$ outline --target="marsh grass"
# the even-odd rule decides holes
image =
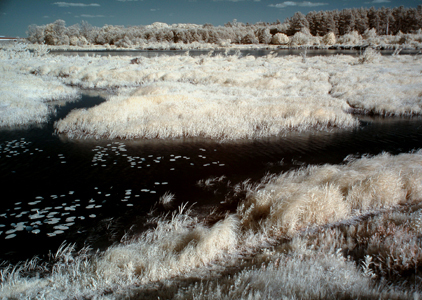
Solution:
[[[421,91],[420,69],[411,56],[399,56],[381,57],[368,63],[360,64],[358,58],[347,56],[325,57],[306,57],[306,63],[299,57],[277,57],[273,54],[258,58],[240,55],[164,56],[149,58],[142,57],[136,58],[136,64],[131,64],[133,57],[58,57],[46,55],[42,49],[38,55],[20,47],[0,51],[0,66],[3,75],[2,86],[3,95],[0,104],[0,114],[7,109],[8,113],[3,119],[3,124],[38,122],[45,122],[48,109],[45,102],[55,99],[75,97],[76,91],[68,86],[74,86],[86,89],[112,89],[116,95],[108,97],[107,102],[92,109],[76,111],[56,124],[57,131],[73,137],[89,136],[93,137],[150,138],[203,137],[221,139],[257,138],[278,135],[290,130],[329,129],[336,127],[355,127],[359,123],[347,112],[351,107],[367,113],[386,115],[421,115],[420,95]],[[21,94],[16,96],[16,86]]]
[[[382,299],[406,299],[420,292],[422,248],[419,239],[421,227],[422,157],[421,151],[393,156],[386,154],[349,160],[341,165],[312,166],[266,178],[262,183],[257,185],[247,182],[234,188],[246,195],[239,203],[236,213],[224,215],[210,223],[196,217],[184,206],[163,216],[150,215],[153,228],[137,236],[130,237],[102,252],[93,252],[86,248],[76,253],[71,245],[63,245],[45,264],[34,260],[18,266],[4,266],[1,272],[1,298],[55,298],[59,299],[97,297],[105,299],[125,298],[222,299],[272,299],[276,298],[297,299],[348,299],[353,298]],[[211,185],[225,178],[215,178],[200,184]],[[161,199],[166,199],[172,195],[165,194]]]
[[[64,101],[77,99],[80,93],[75,89],[69,87],[53,78],[41,78],[26,72],[22,72],[15,68],[21,61],[30,60],[42,60],[45,54],[40,47],[39,52],[29,52],[25,44],[19,43],[12,48],[7,48],[0,51],[0,126],[6,126],[25,125],[33,123],[43,123],[47,121],[49,116],[54,110],[54,105],[49,105],[49,103],[59,100]]]

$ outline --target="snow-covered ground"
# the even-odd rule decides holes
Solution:
[[[183,56],[138,57],[78,57],[21,55],[17,57],[7,56],[4,51],[0,62],[4,77],[1,101],[3,125],[14,125],[13,116],[19,116],[14,107],[20,105],[19,112],[26,110],[28,114],[27,120],[34,120],[33,103],[45,107],[43,100],[74,95],[75,91],[68,86],[92,89],[112,89],[118,93],[109,97],[105,103],[90,109],[75,110],[56,124],[58,133],[66,133],[71,137],[168,138],[201,136],[218,139],[254,138],[275,135],[291,130],[323,129],[335,127],[354,127],[359,123],[350,112],[355,111],[385,115],[413,115],[422,113],[421,101],[422,97],[421,60],[418,56],[381,56],[372,50],[359,57],[346,56],[316,57],[301,57],[297,56],[277,57],[270,55],[265,57],[217,56],[204,55],[197,57]],[[24,77],[26,86],[36,87],[44,96],[34,96],[34,92],[20,88],[21,97],[15,98],[6,96],[6,91],[21,86]],[[36,99],[21,105],[18,99]],[[9,73],[15,76],[4,76]]]

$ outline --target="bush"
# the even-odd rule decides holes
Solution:
[[[282,33],[276,33],[272,38],[271,43],[275,45],[285,45],[289,44],[289,40],[288,36]]]
[[[365,31],[362,36],[365,39],[369,39],[377,37],[377,33],[375,28],[371,28],[373,29],[369,29],[365,30]]]
[[[326,45],[334,45],[336,42],[336,37],[334,33],[332,32],[330,32],[325,35],[324,36],[322,39],[322,43]]]
[[[290,41],[290,45],[294,46],[305,45],[313,44],[313,37],[304,33],[300,32],[296,32]]]
[[[256,36],[251,32],[247,33],[241,40],[241,43],[244,44],[258,44],[259,42]]]
[[[362,37],[357,31],[353,31],[350,33],[348,33],[339,38],[338,41],[339,44],[352,45],[358,45],[362,43]]]
[[[361,63],[369,63],[376,62],[379,58],[381,56],[379,52],[378,52],[372,48],[367,48],[361,56],[360,54],[359,61]]]

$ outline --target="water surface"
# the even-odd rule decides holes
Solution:
[[[146,221],[153,206],[158,214],[174,208],[183,203],[193,206],[197,213],[206,214],[221,203],[229,190],[226,186],[227,180],[234,184],[250,179],[257,182],[268,173],[277,173],[312,164],[341,163],[349,155],[378,154],[385,151],[394,154],[422,148],[422,118],[398,118],[362,117],[360,127],[351,130],[337,129],[324,132],[293,132],[279,137],[231,142],[221,142],[203,139],[151,140],[121,140],[69,139],[65,136],[55,134],[53,125],[55,120],[62,118],[73,108],[92,106],[102,102],[102,97],[84,95],[81,100],[59,107],[48,124],[0,129],[0,178],[2,194],[0,208],[0,260],[16,261],[30,258],[35,255],[45,256],[49,251],[55,252],[62,242],[77,243],[77,249],[85,245],[102,248],[119,241],[124,234],[140,232],[149,227]],[[227,177],[222,185],[209,190],[197,185],[198,181],[223,175]],[[162,207],[156,203],[167,192],[173,194],[175,199],[172,207]]]

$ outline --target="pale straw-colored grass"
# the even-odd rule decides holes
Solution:
[[[372,158],[364,158],[341,165],[312,166],[283,174],[273,179],[263,188],[256,191],[251,191],[246,201],[241,204],[238,209],[238,214],[242,216],[242,224],[247,227],[262,228],[266,231],[270,230],[275,234],[285,234],[290,235],[309,226],[321,225],[335,222],[358,215],[365,211],[379,209],[405,203],[411,203],[422,199],[422,180],[422,155],[420,151],[414,154],[402,154],[394,157],[387,154],[383,154]]]
[[[25,63],[29,63],[32,61],[37,61],[49,64],[45,60],[45,53],[40,50],[33,53],[29,52],[25,44],[18,43],[14,47],[10,47],[0,50],[0,126],[9,126],[22,125],[32,123],[42,123],[47,121],[49,115],[54,109],[48,103],[55,100],[70,100],[79,98],[79,92],[75,89],[67,86],[55,78],[49,77],[40,77],[29,73],[27,67],[24,67]]]
[[[62,247],[53,258],[52,267],[39,267],[5,268],[1,274],[1,298],[67,298],[98,297],[106,299],[120,297],[158,298],[214,299],[218,298],[265,299],[282,297],[307,299],[324,298],[329,299],[365,297],[370,299],[387,298],[405,299],[416,290],[410,285],[394,285],[383,283],[382,278],[393,279],[398,272],[407,272],[420,264],[422,251],[418,238],[421,226],[420,200],[422,195],[422,152],[393,156],[386,154],[349,161],[343,165],[329,165],[308,167],[276,176],[255,187],[249,183],[243,185],[248,195],[239,205],[236,213],[224,217],[213,225],[207,225],[185,212],[183,207],[173,214],[150,220],[156,224],[155,228],[113,246],[102,252],[89,254],[86,250],[74,254],[71,247]],[[30,269],[44,276],[28,276]],[[400,212],[393,213],[389,208],[401,206]],[[406,207],[415,211],[407,214]]]
[[[421,114],[420,96],[422,92],[419,59],[409,56],[380,57],[363,64],[357,58],[349,56],[309,57],[305,62],[299,57],[277,57],[271,54],[265,57],[210,55],[191,57],[187,55],[146,58],[141,56],[135,60],[131,57],[81,57],[35,56],[19,54],[19,58],[0,53],[2,68],[16,74],[34,74],[38,78],[49,81],[53,90],[60,83],[84,88],[119,89],[117,95],[108,99],[110,103],[84,111],[75,112],[57,124],[58,131],[74,136],[82,135],[130,138],[134,137],[155,138],[170,138],[188,136],[201,136],[224,139],[252,138],[279,134],[289,130],[306,130],[311,128],[354,127],[358,122],[346,112],[351,108],[366,113],[405,115]]]

